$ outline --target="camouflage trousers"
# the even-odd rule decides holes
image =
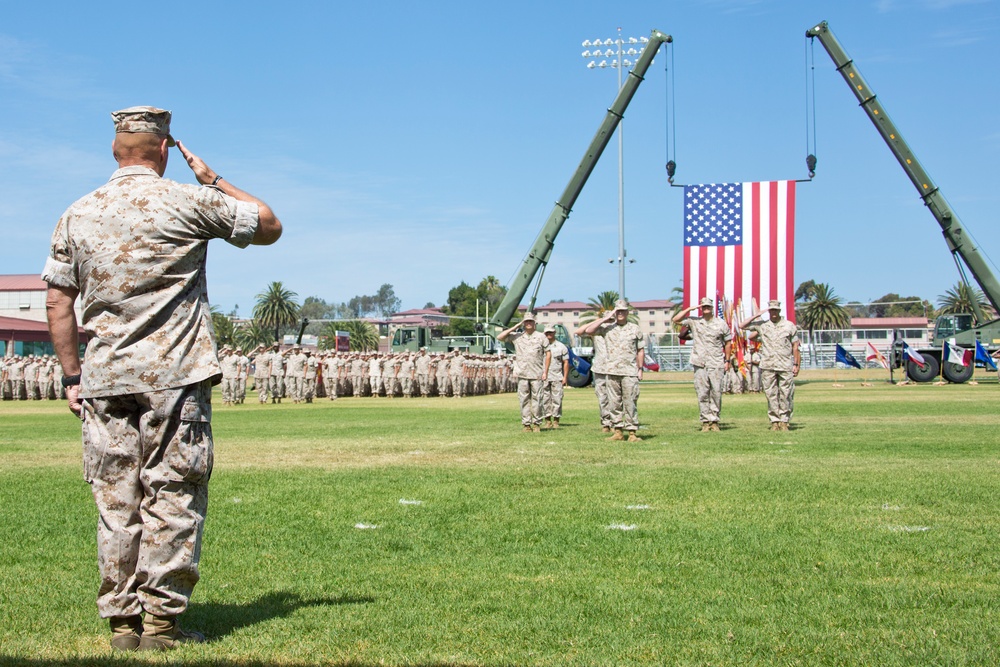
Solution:
[[[417,378],[417,383],[421,397],[427,397],[430,392],[430,379],[429,375],[425,374],[418,374],[416,380]]]
[[[221,393],[223,402],[230,403],[235,401],[238,388],[238,382],[237,378],[228,378],[224,377],[222,381]]]
[[[450,387],[451,385],[453,395],[457,397],[465,396],[466,392],[465,379],[462,375],[450,375]]]
[[[258,393],[258,399],[260,403],[266,403],[267,399],[269,384],[269,376],[255,376],[255,387]]]
[[[602,427],[612,428],[612,421],[610,411],[610,404],[607,387],[607,375],[603,373],[593,373],[593,380],[595,393],[597,397],[600,415],[600,419]]]
[[[547,380],[543,382],[542,393],[543,417],[546,419],[561,419],[564,390],[562,378],[552,380]]]
[[[269,379],[268,387],[272,400],[282,398],[284,394],[284,377],[276,375],[271,375]]]
[[[439,375],[437,378],[437,393],[439,397],[444,397],[448,395],[450,391],[450,376],[446,375]]]
[[[285,389],[287,393],[286,395],[295,402],[300,402],[303,398],[303,380],[300,376],[290,375],[285,377]]]
[[[694,371],[694,385],[698,401],[701,422],[712,422],[717,423],[720,419],[723,383],[725,371],[721,368],[715,369],[709,369],[695,366]]]
[[[301,391],[302,399],[311,402],[315,396],[317,383],[315,378],[305,378],[302,380]]]
[[[789,422],[793,411],[794,391],[794,377],[792,371],[779,371],[762,369],[761,373],[763,388],[768,404],[768,416],[771,422]]]
[[[607,388],[609,400],[609,415],[612,422],[612,428],[633,431],[638,430],[637,403],[639,395],[639,382],[638,377],[633,376],[609,375],[607,376]]]
[[[183,613],[199,576],[198,568],[208,496],[208,483],[213,467],[213,444],[211,428],[211,381],[206,381],[186,387],[132,395],[85,399],[83,430],[84,479],[90,484],[99,514],[97,542],[100,578],[97,604],[101,617],[128,616],[146,612],[163,617]]]
[[[237,379],[236,384],[236,392],[234,397],[236,402],[243,403],[245,399],[246,393],[246,377],[242,376]]]
[[[517,391],[520,404],[522,426],[529,426],[540,425],[542,421],[542,408],[541,404],[542,382],[540,379],[536,379],[518,378],[517,385]]]

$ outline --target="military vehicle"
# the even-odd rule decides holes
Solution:
[[[807,30],[806,36],[819,40],[854,93],[863,109],[919,193],[925,204],[938,223],[964,283],[969,284],[966,267],[996,312],[1000,312],[1000,284],[990,269],[986,260],[964,229],[957,215],[915,156],[883,107],[825,21]],[[906,364],[907,376],[923,383],[934,380],[940,375],[952,383],[962,383],[971,378],[974,368],[945,361],[942,369],[942,346],[946,340],[959,347],[974,348],[977,340],[990,354],[1000,348],[1000,319],[990,319],[974,301],[972,313],[944,315],[937,318],[932,341],[936,346],[916,348],[926,363],[922,366],[909,359],[903,359],[901,340],[894,341],[890,362],[896,367]]]

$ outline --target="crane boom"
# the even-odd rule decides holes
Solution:
[[[960,259],[970,271],[994,309],[1000,312],[1000,285],[984,258],[964,229],[958,216],[917,159],[885,110],[825,21],[806,31],[806,37],[818,39],[833,60],[837,69],[851,88],[862,107],[917,190],[939,225],[951,253]],[[972,304],[976,321],[982,325],[987,319],[974,298]]]
[[[635,66],[622,86],[563,193],[556,203],[540,232],[489,323],[499,328],[506,327],[539,270],[549,261],[556,237],[569,215],[576,200],[605,149],[660,46],[672,41],[672,37],[653,29],[648,42],[640,54]]]

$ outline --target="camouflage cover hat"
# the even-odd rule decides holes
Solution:
[[[170,134],[171,111],[147,106],[137,106],[113,112],[111,113],[117,133],[150,133],[167,136],[169,146],[173,147],[177,144]]]
[[[768,310],[780,310],[782,307],[780,300],[770,300],[768,303]]]
[[[630,307],[626,301],[622,299],[618,299],[620,300],[616,301],[614,311],[629,311]]]
[[[708,306],[710,307],[714,305],[713,300],[709,297],[703,297],[699,302],[700,307]]]
[[[522,322],[526,322],[528,321],[535,322],[535,317],[533,313],[531,311],[527,311],[524,315],[522,319]]]
[[[544,327],[544,333],[555,333],[555,327],[551,325]]]

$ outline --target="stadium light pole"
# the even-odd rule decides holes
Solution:
[[[618,91],[622,86],[622,70],[635,64],[629,57],[633,58],[639,54],[636,45],[648,43],[648,37],[636,37],[623,38],[620,26],[616,39],[586,40],[581,44],[585,49],[582,56],[591,60],[587,64],[588,69],[600,69],[613,68],[617,70]],[[619,197],[618,224],[619,228],[619,246],[617,260],[609,260],[618,263],[618,277],[619,297],[625,300],[625,264],[626,252],[624,242],[624,188],[623,165],[623,131],[624,119],[620,119],[617,130],[618,138],[618,175]],[[615,57],[609,63],[607,58]],[[597,58],[603,58],[599,63]]]

